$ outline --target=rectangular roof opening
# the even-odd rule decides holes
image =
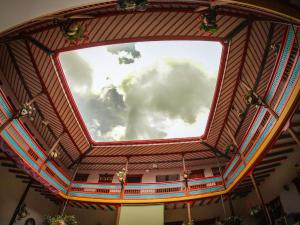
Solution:
[[[60,53],[59,58],[69,89],[80,114],[91,137],[96,142],[140,140],[164,139],[175,138],[198,137],[203,134],[207,123],[215,89],[219,68],[222,49],[222,45],[218,42],[202,41],[153,41],[117,44],[74,50]]]

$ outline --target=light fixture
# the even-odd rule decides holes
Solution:
[[[280,43],[274,43],[270,45],[270,49],[272,49],[273,50],[275,55],[277,56],[280,50]]]
[[[34,120],[33,113],[36,109],[34,108],[32,103],[34,102],[27,102],[23,104],[21,109],[19,111],[17,117],[21,118],[22,117],[30,117],[28,118],[32,121]]]
[[[253,90],[249,90],[244,96],[244,98],[247,104],[248,105],[263,106],[263,104],[262,100],[257,97],[254,93]]]
[[[60,152],[56,149],[53,149],[53,150],[49,152],[49,158],[54,159],[58,158],[60,156]]]
[[[155,163],[153,163],[152,167],[153,169],[157,169],[158,167],[159,166]]]

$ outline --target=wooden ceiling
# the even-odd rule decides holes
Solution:
[[[60,29],[54,21],[49,19],[28,24],[6,36],[0,43],[0,68],[10,89],[19,104],[24,103],[40,93],[45,93],[35,102],[36,111],[32,124],[41,135],[47,146],[52,146],[59,136],[63,135],[60,142],[59,149],[62,153],[60,161],[65,167],[71,167],[77,162],[81,161],[80,169],[99,170],[116,170],[124,166],[126,157],[130,157],[129,170],[147,170],[152,162],[158,163],[159,168],[176,168],[181,167],[181,158],[184,153],[188,167],[195,167],[215,157],[215,151],[224,152],[226,145],[232,142],[226,128],[230,128],[239,143],[253,118],[256,111],[256,107],[247,107],[242,98],[247,89],[241,84],[241,80],[254,89],[260,96],[264,96],[265,91],[276,60],[276,53],[269,48],[272,43],[280,43],[285,33],[285,25],[276,24],[266,21],[273,18],[257,13],[255,17],[249,16],[252,12],[229,5],[219,7],[217,19],[219,30],[213,34],[201,31],[199,27],[201,12],[193,11],[200,6],[198,2],[189,2],[164,3],[152,2],[147,12],[116,12],[114,3],[100,4],[80,8],[64,12],[59,15],[69,16],[77,14],[93,15],[95,18],[79,20],[87,30],[88,39],[73,45],[65,39]],[[150,141],[146,143],[128,143],[98,144],[91,141],[66,87],[56,61],[57,54],[61,51],[104,44],[135,41],[162,40],[183,40],[202,40],[219,41],[224,45],[215,105],[212,106],[210,119],[204,139],[207,144],[200,143],[200,137],[176,141]],[[237,111],[247,112],[246,118],[241,118],[237,115]],[[49,125],[45,127],[43,121],[48,121]],[[16,109],[20,106],[15,104]]]

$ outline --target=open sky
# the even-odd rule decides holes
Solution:
[[[82,49],[61,53],[60,59],[66,78],[74,99],[92,138],[97,141],[143,140],[169,138],[192,137],[202,135],[205,129],[215,88],[222,48],[218,42],[196,41],[156,41],[154,42],[143,42],[120,44]]]

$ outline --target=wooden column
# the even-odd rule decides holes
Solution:
[[[125,187],[126,179],[127,179],[125,176],[125,180],[121,183],[121,196],[120,194],[121,199],[123,199],[125,195]],[[125,167],[125,171],[128,171],[129,157],[127,157],[126,160]],[[126,175],[127,177],[127,174]]]
[[[261,193],[259,187],[258,187],[254,176],[252,172],[249,175],[251,179],[252,183],[254,187],[258,198],[262,207],[266,221],[269,225],[273,225],[270,215],[264,201]]]
[[[232,201],[231,197],[231,193],[228,193],[229,208],[230,208],[231,217],[234,217],[235,215],[235,213]]]
[[[237,142],[233,134],[230,129],[226,126],[227,131],[233,142],[236,148],[238,148],[238,143]],[[237,154],[239,154],[239,156],[240,156],[245,167],[246,167],[246,163],[244,155],[241,153],[240,153],[239,149],[237,149]]]
[[[63,203],[62,208],[61,206],[59,214],[62,216],[64,215],[65,211],[66,208],[69,200],[69,197],[68,197],[71,187],[72,184],[74,180],[78,170],[80,163],[80,161],[76,166],[76,167],[71,178],[70,183],[68,186],[66,193],[66,198],[64,202]]]
[[[191,202],[186,202],[187,207],[188,221],[189,225],[193,224],[192,223],[192,219],[191,206]]]
[[[62,136],[65,135],[63,134],[65,133],[61,134],[52,146],[48,152],[46,159],[43,161],[38,170],[39,174],[40,172],[46,163],[50,160],[51,156],[50,157],[51,152],[53,152],[57,146],[58,146]]]
[[[184,180],[184,182],[185,194],[188,195],[189,193],[189,191],[188,178],[183,177]],[[183,171],[183,175],[184,177],[184,173],[188,170],[186,170],[186,166],[185,161],[184,154],[182,154],[182,161]]]
[[[223,184],[224,188],[225,190],[226,188],[225,181],[222,173],[219,160],[217,154],[215,154],[216,159],[219,172],[222,179]],[[225,207],[223,195],[221,195],[221,201],[224,214],[224,218],[228,218],[227,217],[226,207]]]
[[[9,225],[13,225],[15,222],[17,216],[24,202],[29,190],[30,190],[31,186],[33,182],[33,179],[31,179],[27,185],[26,188],[23,193],[13,214],[10,220]]]

